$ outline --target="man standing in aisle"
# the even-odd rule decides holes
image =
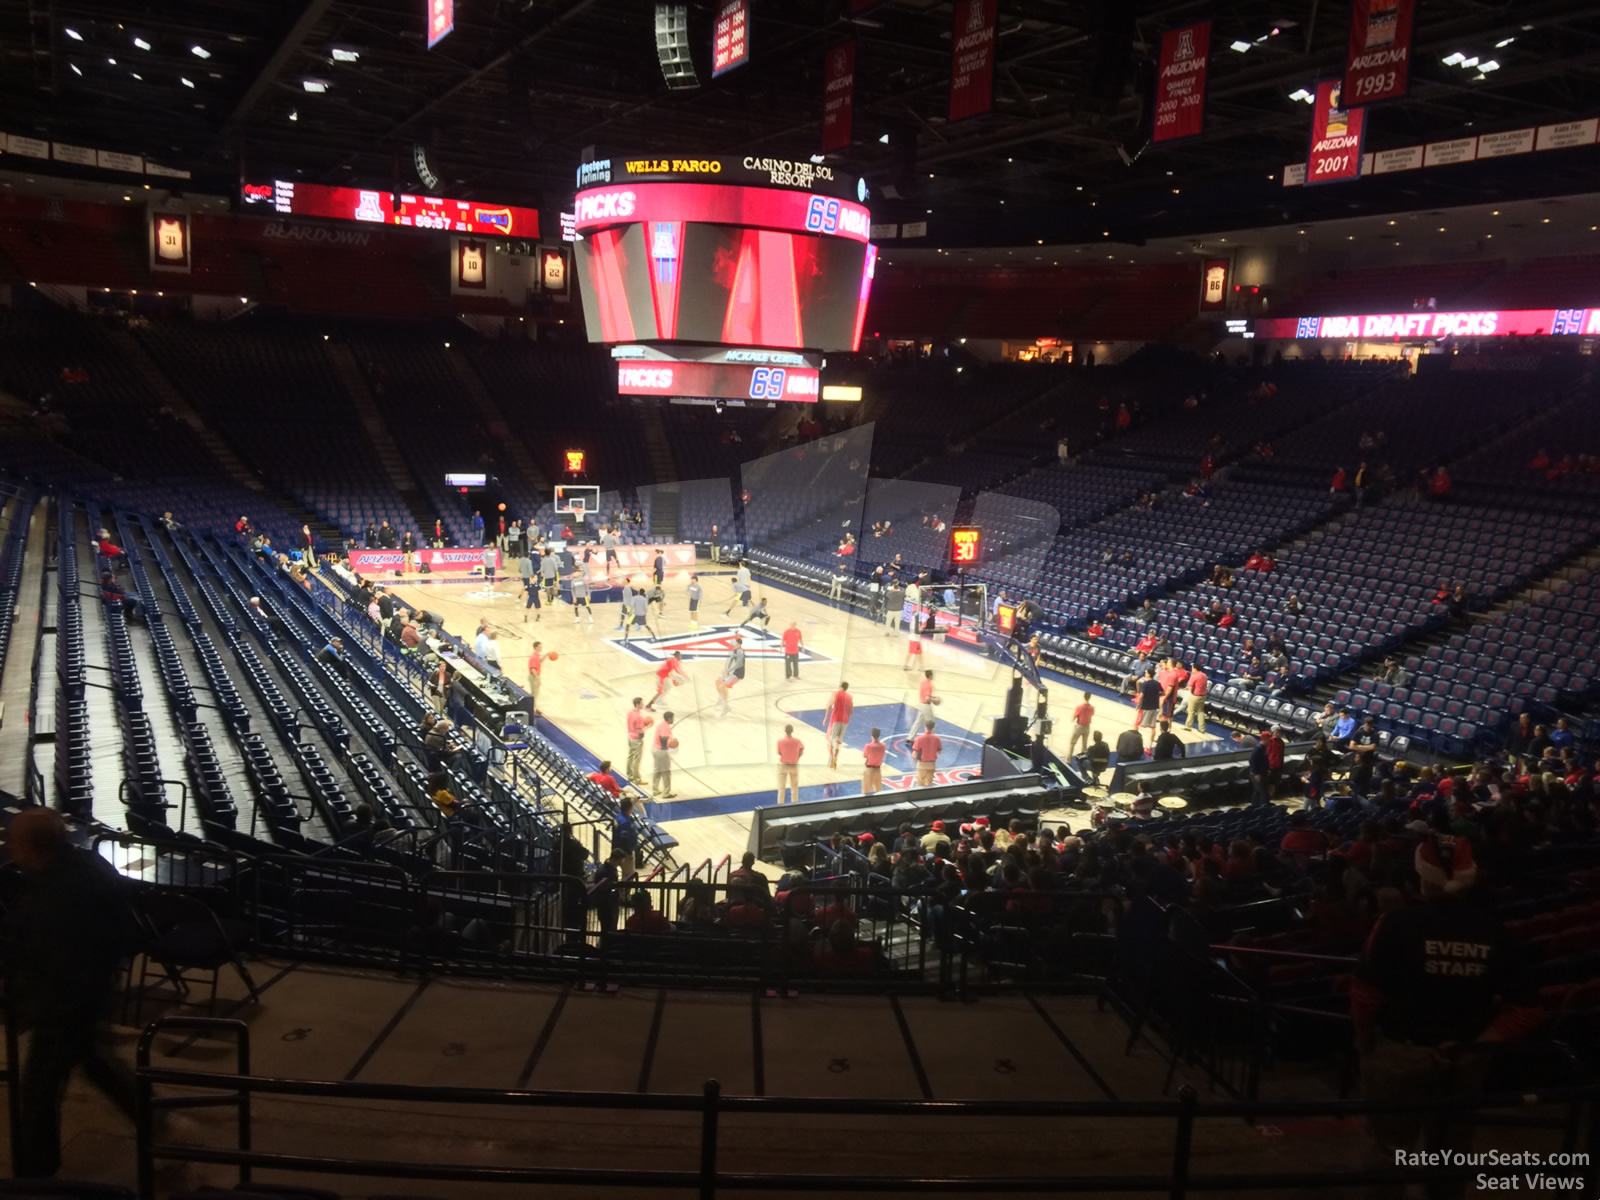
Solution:
[[[788,628],[781,634],[784,654],[785,679],[799,679],[800,655],[803,643],[802,634],[795,621],[791,621]]]
[[[645,733],[649,726],[654,723],[654,718],[646,715],[643,708],[644,702],[643,697],[635,697],[626,719],[626,726],[628,743],[625,770],[625,775],[629,782],[642,785],[641,764]]]
[[[794,736],[794,725],[786,724],[783,736],[778,739],[776,747],[779,761],[778,771],[777,804],[786,803],[786,793],[792,796],[793,803],[799,803],[798,765],[804,749],[803,743]]]
[[[653,755],[652,797],[656,799],[671,799],[676,797],[671,788],[671,754],[674,740],[673,731],[674,712],[668,711],[663,714],[662,719],[651,735]]]
[[[915,763],[915,786],[930,786],[933,782],[938,756],[942,748],[941,740],[934,731],[934,725],[931,721],[924,724],[922,733],[917,736],[913,744],[913,756]]]
[[[853,710],[853,699],[849,694],[849,682],[842,682],[831,700],[825,723],[827,730],[827,738],[830,768],[837,769],[837,760]]]

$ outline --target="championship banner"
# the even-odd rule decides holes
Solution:
[[[487,267],[485,245],[480,242],[459,238],[456,243],[456,283],[458,288],[481,290],[487,287]]]
[[[1352,21],[1345,73],[1343,94],[1353,102],[1366,105],[1403,96],[1407,92],[1415,0],[1352,0]]]
[[[988,112],[992,106],[992,98],[997,0],[955,0],[952,34],[953,48],[949,119],[955,121]]]
[[[712,77],[717,77],[729,70],[745,64],[749,58],[749,0],[724,0],[719,6],[714,26],[712,64]]]
[[[191,230],[189,214],[151,211],[148,216],[149,232],[150,270],[188,274],[191,268]]]
[[[1360,108],[1343,108],[1341,80],[1324,80],[1317,85],[1314,104],[1311,141],[1305,180],[1307,185],[1357,179],[1360,173],[1366,113]]]
[[[427,46],[430,50],[452,31],[454,26],[454,16],[453,12],[454,0],[427,0]]]
[[[847,149],[852,143],[853,87],[856,46],[854,41],[838,44],[826,51],[824,79],[824,99],[821,146],[823,152]]]
[[[1164,32],[1161,41],[1156,89],[1152,141],[1160,143],[1199,136],[1203,126],[1211,24],[1207,21]]]
[[[1229,265],[1229,259],[1208,259],[1204,264],[1202,279],[1202,293],[1200,305],[1201,310],[1220,310],[1226,306]]]

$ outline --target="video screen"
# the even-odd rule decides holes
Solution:
[[[867,244],[843,238],[701,223],[652,221],[595,231],[578,244],[582,299],[590,339],[607,343],[670,340],[818,350],[855,349],[869,250]]]

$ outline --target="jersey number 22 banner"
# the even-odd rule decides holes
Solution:
[[[988,112],[992,106],[992,84],[993,80],[997,0],[957,0],[953,7],[954,19],[952,31],[953,48],[949,119],[954,121]]]
[[[1340,80],[1324,80],[1318,84],[1315,94],[1311,142],[1305,181],[1308,185],[1355,179],[1359,177],[1364,133],[1365,113],[1362,108],[1344,108]]]
[[[1152,141],[1163,142],[1193,137],[1202,133],[1211,23],[1208,21],[1164,32],[1161,40]]]
[[[1344,96],[1350,103],[1365,105],[1402,96],[1407,92],[1415,0],[1352,0],[1352,21],[1344,80]]]

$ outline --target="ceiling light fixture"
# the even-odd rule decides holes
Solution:
[[[180,81],[183,86],[193,89],[196,85],[189,79],[185,77],[180,77]]]
[[[196,44],[191,46],[191,53],[195,56],[203,60],[208,59],[212,56],[210,51],[206,50],[203,46]]]
[[[352,50],[341,48],[332,48],[331,53],[332,61],[343,63],[354,63],[359,61],[359,52]]]
[[[1244,53],[1249,51],[1252,47],[1252,43],[1240,40],[1235,40],[1230,44],[1230,48],[1235,52]]]
[[[1465,61],[1465,56],[1459,52],[1454,52],[1441,60],[1444,65],[1453,66],[1462,65]]]
[[[82,70],[75,64],[69,64],[73,72],[77,75],[81,77],[83,74]]]
[[[152,49],[151,43],[137,36],[132,39],[135,47],[141,50],[148,51]]]
[[[85,40],[80,33],[74,29],[66,26],[63,31],[70,38],[75,41],[81,42]]]

